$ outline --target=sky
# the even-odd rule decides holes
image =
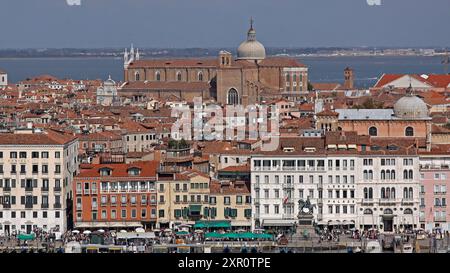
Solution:
[[[246,37],[250,16],[254,17],[258,40],[268,47],[322,47],[345,46],[425,47],[430,46],[445,47],[450,46],[450,0],[0,0],[0,49],[11,48],[73,48],[126,47],[132,43],[140,48],[188,48],[197,47],[206,48],[237,47]],[[366,2],[380,2],[382,5],[370,5]],[[78,1],[81,1],[81,5],[67,5]]]

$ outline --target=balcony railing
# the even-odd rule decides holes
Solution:
[[[405,198],[403,199],[402,200],[402,204],[405,205],[409,205],[414,204],[414,202],[415,200],[411,198]]]
[[[25,203],[25,208],[33,208],[33,204],[31,203]]]
[[[41,204],[41,208],[44,209],[48,209],[49,208],[49,204],[48,203],[46,204]]]
[[[11,187],[3,187],[3,191],[8,192],[12,191],[11,190]]]
[[[434,220],[436,222],[446,222],[446,217],[440,217],[442,216],[436,217],[435,215]]]
[[[54,187],[53,191],[54,190],[56,192],[60,192],[61,191],[61,187],[59,185],[58,187]]]
[[[397,203],[397,200],[394,198],[382,198],[384,199],[380,199],[379,202],[380,205],[392,205]]]
[[[294,184],[292,183],[283,183],[283,189],[293,189],[294,188]]]
[[[54,206],[55,209],[60,209],[62,206],[62,204],[60,203],[55,203]]]
[[[28,192],[32,192],[33,191],[33,187],[25,187],[25,191]]]
[[[11,208],[11,204],[3,204],[3,208],[6,209],[7,209]]]
[[[364,205],[373,205],[374,203],[374,199],[362,199],[361,203]]]
[[[41,187],[41,191],[44,192],[48,192],[49,191],[49,187]]]

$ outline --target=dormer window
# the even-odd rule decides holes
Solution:
[[[306,152],[311,153],[316,151],[316,148],[314,147],[307,147],[303,150]]]
[[[284,150],[282,151],[287,152],[293,152],[296,150],[292,147],[286,147],[282,149]]]
[[[100,172],[99,170],[101,176],[111,176],[112,174],[112,169],[108,168],[102,168],[101,170],[100,168]]]
[[[139,168],[131,168],[129,169],[128,170],[128,174],[131,176],[136,176],[140,175],[141,171],[141,169]]]

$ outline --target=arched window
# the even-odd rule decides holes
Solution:
[[[201,81],[199,82],[203,81],[203,74],[200,70],[200,72],[198,72],[198,81]]]
[[[368,171],[366,170],[364,170],[363,174],[364,172],[364,180],[368,180],[369,179],[368,176]]]
[[[290,74],[286,74],[286,82],[289,83],[290,83]]]
[[[297,76],[295,73],[293,76],[293,82],[296,82],[297,80]]]
[[[391,189],[391,198],[394,199],[395,199],[395,189],[393,186]]]
[[[364,188],[364,199],[368,199],[369,198],[368,195],[368,189],[366,188]]]
[[[373,214],[372,210],[370,209],[365,209],[364,212],[365,215],[369,215]]]
[[[381,180],[385,180],[386,179],[386,175],[384,170],[382,170],[381,173]]]
[[[410,170],[408,172],[408,179],[412,180],[413,178],[413,172],[414,171]]]
[[[369,170],[369,180],[373,180],[373,171],[371,170]]]
[[[392,209],[385,209],[383,213],[386,214],[393,214],[393,213]]]
[[[377,128],[375,127],[370,127],[369,130],[369,135],[372,136],[376,136],[378,135],[377,130]]]
[[[390,189],[391,188],[387,188],[386,191],[386,198],[389,199],[391,198]]]
[[[404,210],[404,214],[413,214],[413,213],[412,209],[408,208]]]
[[[236,89],[233,88],[228,91],[228,93],[227,100],[229,105],[238,105],[239,103],[239,95]]]
[[[137,72],[135,74],[135,81],[140,81],[140,74],[141,73]]]
[[[414,136],[414,128],[412,127],[407,127],[405,130],[405,136]]]
[[[385,199],[386,197],[385,188],[383,188],[385,187],[381,188],[381,199]]]
[[[391,174],[390,170],[387,170],[386,173],[386,179],[389,180],[391,179]]]
[[[403,198],[406,199],[408,198],[408,190],[405,186],[403,192]]]
[[[406,180],[408,179],[408,171],[406,170],[404,170],[403,175],[403,179]]]
[[[161,76],[159,71],[158,71],[156,72],[155,73],[155,77],[156,81],[161,81]]]
[[[373,188],[369,188],[369,199],[373,199]]]
[[[409,199],[413,199],[413,189],[414,188],[410,187],[408,193],[408,197]]]
[[[177,77],[177,81],[182,81],[182,75],[180,71],[178,71],[176,77]]]
[[[395,170],[392,170],[391,173],[391,179],[393,180],[397,179],[396,178]]]

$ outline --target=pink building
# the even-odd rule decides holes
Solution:
[[[425,155],[421,155],[420,160],[420,180],[421,184],[420,199],[420,213],[419,220],[421,224],[421,228],[430,231],[436,228],[441,228],[443,231],[450,230],[450,209],[447,209],[447,205],[450,198],[450,191],[446,190],[450,188],[450,152],[448,151],[436,153],[436,151],[431,151]]]

